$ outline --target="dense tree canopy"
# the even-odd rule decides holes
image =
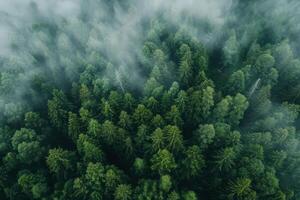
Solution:
[[[31,4],[33,24],[20,30],[24,35],[15,38],[11,46],[14,56],[0,58],[0,200],[28,200],[32,199],[53,200],[195,200],[199,199],[220,200],[300,200],[300,134],[299,130],[300,94],[300,42],[297,38],[300,34],[299,19],[283,11],[268,1],[263,5],[255,1],[236,1],[232,7],[230,17],[226,17],[219,31],[208,19],[191,17],[188,10],[184,12],[183,25],[163,12],[140,19],[129,14],[124,25],[121,12],[130,13],[137,9],[134,0],[118,1],[80,1],[80,14],[72,18],[43,18],[41,12],[35,12],[35,3]],[[142,23],[139,38],[134,34],[128,37],[125,32],[135,28],[131,23]],[[121,27],[119,31],[102,30],[101,25],[111,23],[113,28]],[[273,4],[279,6],[282,1],[299,9],[299,2],[283,0]],[[104,15],[101,6],[108,10]],[[121,40],[114,38],[123,36]]]

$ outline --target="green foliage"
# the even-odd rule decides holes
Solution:
[[[177,166],[177,165],[175,162],[173,155],[168,150],[164,149],[161,149],[163,150],[159,150],[156,154],[155,153],[151,160],[151,169],[154,171],[158,172],[159,174],[163,174],[172,172]]]
[[[228,81],[228,92],[231,94],[238,93],[236,92],[240,93],[244,92],[245,88],[245,76],[243,72],[244,71],[239,70],[235,72],[230,76],[230,77]]]
[[[68,125],[68,132],[69,138],[70,136],[73,141],[76,141],[80,133],[80,121],[77,115],[71,112],[69,112]]]
[[[225,43],[223,48],[224,64],[230,67],[235,67],[239,60],[239,44],[237,40],[235,32],[234,31]]]
[[[23,192],[33,199],[41,199],[46,195],[48,188],[47,186],[45,177],[39,174],[25,173],[18,178],[18,184],[22,189]]]
[[[203,125],[199,125],[199,127],[194,133],[195,140],[196,144],[200,146],[202,148],[206,148],[212,143],[215,136],[215,130],[213,125],[211,124],[207,124]]]
[[[25,127],[31,129],[40,129],[43,123],[38,113],[30,112],[29,112],[25,114],[25,120],[24,118],[25,123]]]
[[[166,148],[171,151],[178,151],[183,148],[183,138],[180,130],[177,126],[173,126],[169,125],[165,127],[164,126],[164,130],[163,128],[166,138]]]
[[[47,158],[47,164],[49,168],[50,172],[54,173],[58,175],[64,175],[69,171],[67,170],[71,170],[75,167],[73,165],[74,155],[73,153],[66,150],[64,150],[60,148],[55,148],[57,149],[50,149]]]
[[[238,93],[233,99],[232,101],[232,105],[233,105],[232,109],[229,113],[228,119],[229,117],[229,123],[230,121],[232,125],[238,125],[241,119],[243,119],[244,113],[247,109],[249,105],[249,103],[247,101],[246,97]]]
[[[192,178],[194,178],[201,175],[202,170],[205,166],[205,161],[200,149],[198,146],[195,145],[190,147],[184,152],[185,158],[182,162],[182,164],[181,168],[183,171],[182,170],[182,175],[189,179]]]
[[[161,175],[160,184],[161,189],[165,192],[167,192],[171,189],[172,185],[171,177],[168,175],[163,175],[162,177]]]
[[[229,170],[233,167],[235,163],[234,161],[236,157],[236,154],[233,148],[226,148],[222,150],[221,150],[216,154],[215,158],[216,168],[217,166],[219,170]]]
[[[48,114],[51,121],[56,128],[64,128],[66,120],[68,116],[68,112],[67,112],[69,105],[65,95],[62,91],[56,90],[54,90],[53,93],[53,97],[52,99],[48,101]]]
[[[250,186],[251,186],[251,180],[246,178],[241,178],[239,179],[238,179],[234,182],[230,184],[229,189],[230,194],[228,196],[229,199],[235,199],[233,198],[239,199],[243,199],[252,200],[256,199],[256,195],[255,191],[252,190]]]
[[[151,134],[150,138],[151,142],[151,149],[153,152],[157,152],[158,150],[163,149],[163,148],[165,145],[165,136],[163,130],[159,128],[158,128]]]
[[[197,200],[198,199],[194,191],[186,191],[188,192],[184,192],[184,194],[182,196],[183,199],[186,200]]]
[[[212,87],[208,86],[207,88],[203,89],[200,91],[198,90],[193,92],[190,97],[188,107],[188,114],[190,122],[188,122],[194,125],[198,124],[202,121],[207,119],[211,112],[211,109],[214,104],[214,90]]]
[[[44,150],[40,142],[41,140],[39,136],[38,137],[35,131],[30,129],[23,128],[21,129],[16,131],[12,138],[12,146],[17,153],[18,159],[23,162],[26,163],[30,164],[30,163],[39,161],[42,155]]]
[[[120,185],[116,188],[115,195],[115,200],[130,200],[132,196],[132,190],[130,185],[120,184],[122,185]]]
[[[19,27],[18,16],[11,20],[9,13],[1,13],[0,30],[4,21],[12,29],[16,26],[18,30],[11,34],[9,56],[0,55],[0,200],[25,200],[29,199],[54,200],[193,200],[201,199],[216,200],[300,200],[300,155],[299,150],[300,74],[299,3],[295,0],[269,1],[256,1],[236,0],[229,11],[216,9],[221,2],[213,3],[207,8],[205,1],[192,1],[191,5],[177,1],[155,1],[155,6],[148,4],[146,10],[143,2],[130,0],[96,1],[77,0],[74,4],[76,15],[58,10],[50,14],[44,11],[38,2],[30,4],[31,13],[27,16],[35,22],[32,26],[24,13],[26,23]]]
[[[149,122],[152,118],[152,112],[145,107],[144,105],[140,104],[139,104],[135,110],[133,114],[133,118],[137,124],[145,124],[149,123]]]

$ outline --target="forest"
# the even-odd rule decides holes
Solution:
[[[0,200],[300,200],[300,0],[162,0],[12,0],[0,2]]]

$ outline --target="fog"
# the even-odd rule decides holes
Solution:
[[[95,0],[12,0],[0,2],[0,68],[2,75],[1,86],[7,90],[0,96],[1,102],[22,102],[24,96],[31,91],[29,82],[34,75],[43,74],[51,77],[52,81],[63,88],[66,80],[71,82],[77,79],[80,64],[83,59],[94,64],[91,57],[96,54],[101,56],[104,60],[111,63],[103,75],[108,77],[118,75],[112,84],[119,85],[121,79],[126,79],[134,87],[139,88],[144,81],[144,77],[139,73],[138,64],[144,42],[149,35],[149,24],[156,28],[160,28],[156,21],[157,16],[162,16],[166,23],[173,24],[199,40],[208,47],[221,48],[220,38],[226,38],[230,33],[223,31],[229,29],[236,30],[237,40],[246,45],[252,43],[254,38],[264,26],[269,27],[279,40],[288,38],[295,53],[299,52],[299,38],[300,26],[298,9],[300,4],[296,1],[282,0],[257,2],[253,5],[256,11],[255,15],[262,15],[263,24],[253,22],[251,16],[246,15],[244,19],[239,19],[237,13],[237,2],[233,0],[185,0],[158,0],[148,1],[144,0],[120,1],[113,1]],[[8,79],[10,71],[18,70],[18,75],[14,77],[14,81]],[[42,65],[36,66],[36,54],[45,60]],[[193,22],[205,22],[206,26],[202,26]],[[46,23],[49,28],[42,28]],[[34,29],[41,29],[38,31],[31,31]]]

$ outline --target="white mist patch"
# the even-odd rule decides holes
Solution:
[[[154,10],[164,10],[168,12],[169,12],[170,18],[171,19],[178,19],[176,18],[181,17],[184,15],[188,15],[193,16],[199,19],[207,19],[214,23],[220,24],[224,23],[225,17],[224,19],[224,14],[229,10],[232,5],[232,0],[225,0],[221,1],[217,0],[209,0],[211,1],[203,0],[187,0],[183,1],[179,0],[165,0],[167,1],[159,0],[154,0],[150,2],[152,3],[153,2],[154,7],[153,5]]]
[[[4,27],[0,26],[0,56],[2,55],[6,55],[10,53],[9,46],[10,46],[10,42],[11,40],[10,35],[12,35],[12,31],[6,27]]]
[[[11,0],[7,1],[0,1],[0,40],[1,38],[0,47],[0,56],[7,56],[11,53],[10,44],[14,38],[12,37],[18,37],[19,33],[21,37],[22,33],[18,32],[17,30],[27,29],[37,20],[45,19],[54,21],[58,18],[71,19],[77,18],[80,12],[80,0]]]
[[[54,17],[74,17],[79,13],[80,9],[80,1],[78,0],[10,0],[8,1],[0,1],[0,12],[4,12],[13,17],[18,17],[22,18],[27,17],[31,14],[29,8],[32,7],[36,6],[43,16]]]
[[[96,15],[100,18],[92,18],[93,21],[97,21],[97,23],[93,24],[94,28],[90,35],[88,46],[100,49],[113,60],[114,60],[117,70],[120,70],[118,66],[122,66],[121,73],[125,72],[135,79],[134,80],[143,79],[137,74],[137,70],[133,67],[136,65],[136,56],[140,56],[143,43],[147,37],[144,33],[142,21],[150,21],[160,14],[163,14],[165,20],[170,23],[178,25],[189,31],[191,35],[194,35],[204,40],[208,36],[196,31],[192,24],[186,21],[185,17],[191,17],[195,19],[200,19],[207,20],[215,26],[221,27],[225,22],[226,17],[232,4],[232,0],[217,1],[217,0],[208,1],[202,0],[189,0],[185,1],[177,0],[160,0],[144,1],[135,1],[136,4],[128,10],[124,10],[117,3],[114,7],[114,16],[107,24],[107,16],[111,14],[106,10],[104,6],[99,6],[99,9],[94,12],[97,13],[105,13],[105,15]],[[213,36],[209,39],[212,40]]]

